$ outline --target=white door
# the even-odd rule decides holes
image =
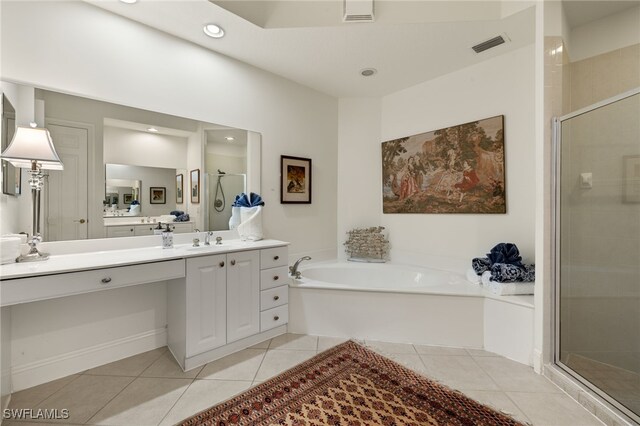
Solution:
[[[216,255],[187,259],[186,280],[186,356],[189,357],[222,346],[226,343],[226,255]]]
[[[48,127],[57,152],[64,166],[64,170],[60,171],[48,170],[48,182],[45,189],[47,198],[44,203],[47,208],[43,212],[45,218],[43,228],[45,241],[55,241],[84,239],[88,237],[87,165],[88,129],[49,124]]]
[[[251,335],[256,334],[260,331],[260,284],[259,251],[244,251],[246,252],[231,253],[227,255],[228,264],[227,275],[227,341],[232,342]]]

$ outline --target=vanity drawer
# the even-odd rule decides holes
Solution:
[[[288,305],[284,305],[261,312],[261,332],[277,327],[284,324],[288,323]]]
[[[280,267],[262,270],[261,273],[260,284],[261,282],[261,290],[264,290],[284,285],[289,283],[288,270],[287,266]]]
[[[286,266],[288,262],[288,247],[279,247],[261,250],[260,254],[261,256],[261,269],[273,268],[280,266]]]
[[[282,286],[266,290],[261,291],[260,298],[260,305],[261,311],[263,311],[279,306],[283,305],[288,303],[288,285],[282,285]]]
[[[2,294],[1,306],[2,306],[68,296],[76,294],[161,281],[185,277],[185,263],[183,259],[126,266],[44,276],[9,280],[5,280],[0,283]]]

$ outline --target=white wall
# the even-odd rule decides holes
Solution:
[[[3,2],[1,33],[1,79],[110,102],[259,132],[262,136],[262,195],[265,200],[264,229],[266,236],[291,242],[290,253],[292,257],[308,253],[335,256],[336,246],[337,132],[337,100],[290,81],[112,14],[83,2]],[[51,310],[41,310],[25,305],[13,325],[13,334],[19,337],[18,347],[29,350],[28,359],[15,350],[16,362],[28,363],[83,346],[88,350],[115,339],[126,339],[138,331],[129,329],[130,324],[138,325],[137,321],[119,301],[127,299],[122,295],[104,298],[97,294],[78,304],[69,304],[65,310],[52,300]],[[313,205],[280,205],[279,200],[279,176],[280,158],[282,154],[313,158]],[[139,300],[149,301],[144,310],[153,320],[138,323],[151,332],[162,320],[167,306],[157,299],[156,287],[143,288]],[[91,207],[100,212],[104,192],[102,142],[96,138],[92,167],[95,173],[90,192],[97,195]],[[48,324],[52,312],[70,325],[59,332],[40,333],[41,339],[50,345],[45,349],[31,337],[38,324]],[[71,323],[91,325],[93,339],[86,340],[76,337],[72,348],[65,345],[74,336],[85,335],[72,327]],[[198,161],[188,153],[186,169],[204,168],[204,151],[200,143]],[[199,221],[202,203],[194,208],[193,214]],[[100,321],[93,320],[94,310],[101,313]],[[47,116],[53,115],[45,99]],[[185,190],[189,175],[185,174]]]
[[[401,261],[409,256],[440,256],[464,259],[468,262],[474,257],[484,255],[498,242],[516,242],[525,260],[534,260],[535,154],[534,123],[534,45],[525,47],[464,69],[384,97],[381,106],[381,137],[369,149],[380,151],[380,142],[499,115],[505,115],[505,152],[507,213],[479,215],[459,214],[382,214],[379,221],[389,229],[393,260]],[[374,161],[359,161],[352,175],[371,168],[380,169],[380,154]],[[374,199],[371,195],[361,202],[372,205],[380,204],[381,178],[369,183],[379,190]]]
[[[336,211],[337,100],[290,81],[109,13],[82,2],[3,2],[2,20],[2,78],[130,106],[256,131],[262,133],[262,194],[267,204],[264,214],[266,236],[292,241],[291,253],[326,252],[335,253]],[[279,157],[283,154],[313,158],[313,205],[279,205]],[[102,157],[96,153],[96,161],[102,164]]]
[[[182,137],[158,134],[119,128],[109,126],[105,126],[103,135],[104,145],[104,160],[105,164],[111,163],[153,167],[160,167],[177,169],[186,167],[187,139]]]
[[[638,6],[580,26],[572,29],[569,36],[570,43],[569,54],[572,62],[577,61],[614,50],[640,43],[640,32],[639,28],[640,18],[640,6]]]

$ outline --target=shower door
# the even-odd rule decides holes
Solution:
[[[554,120],[556,150],[556,272],[556,325],[555,362],[560,366],[633,419],[640,420],[640,88]]]

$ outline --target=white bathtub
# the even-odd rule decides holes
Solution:
[[[477,348],[483,348],[531,365],[533,344],[533,312],[532,297],[514,296],[502,297],[494,295],[467,281],[462,273],[394,264],[374,264],[343,262],[310,264],[301,269],[302,279],[291,280],[289,295],[289,332],[316,335],[346,337],[404,343]]]

